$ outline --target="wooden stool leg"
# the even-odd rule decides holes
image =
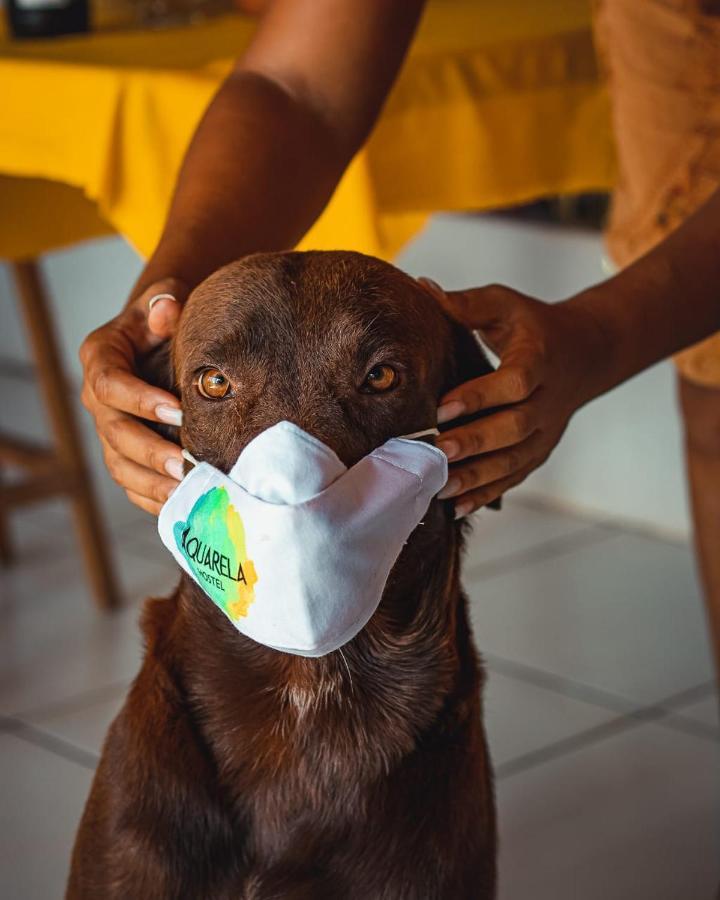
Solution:
[[[87,572],[96,602],[101,608],[112,608],[119,604],[119,594],[103,525],[95,497],[83,448],[70,400],[70,393],[58,350],[46,295],[35,259],[12,264],[41,387],[44,395],[54,437],[58,460],[67,472],[70,481],[67,492],[73,504],[77,529]]]

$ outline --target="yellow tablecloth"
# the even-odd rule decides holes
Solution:
[[[483,209],[525,201],[542,195],[608,188],[613,183],[614,167],[607,93],[599,80],[592,46],[588,0],[437,0],[429,6],[406,64],[368,146],[355,158],[324,214],[303,242],[302,247],[351,248],[388,257],[395,253],[433,211]],[[0,38],[0,256],[19,258],[111,231],[120,231],[144,256],[151,252],[159,236],[180,162],[198,120],[230,64],[251,38],[254,22],[235,14],[185,28],[137,32],[110,32],[43,42],[14,42]]]

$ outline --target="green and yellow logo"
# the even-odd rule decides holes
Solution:
[[[246,616],[254,598],[254,585],[258,581],[253,562],[247,556],[244,525],[240,515],[231,502],[226,488],[222,486],[213,488],[197,499],[186,521],[175,522],[173,531],[176,543],[195,575],[215,604],[234,621]]]

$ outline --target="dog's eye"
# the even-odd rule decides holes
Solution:
[[[222,399],[227,395],[230,389],[230,382],[221,371],[215,368],[208,368],[200,373],[196,383],[199,393],[204,397],[210,399]]]
[[[395,385],[397,378],[397,372],[390,366],[386,364],[381,364],[372,368],[367,375],[363,384],[363,389],[369,392],[379,393],[387,391]]]

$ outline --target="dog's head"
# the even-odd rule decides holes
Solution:
[[[231,264],[212,275],[193,292],[185,308],[172,348],[173,374],[182,399],[184,415],[182,442],[195,456],[227,472],[245,445],[259,432],[286,418],[333,448],[348,467],[392,436],[418,431],[435,426],[438,398],[455,384],[491,370],[470,332],[451,322],[426,288],[388,263],[353,252],[292,252],[255,255]]]

